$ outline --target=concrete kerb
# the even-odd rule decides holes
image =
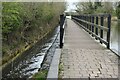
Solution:
[[[48,70],[47,80],[51,80],[49,79],[54,78],[56,80],[57,80],[58,76],[59,66],[60,57],[61,53],[61,49],[56,49],[55,53],[52,60],[49,71]]]

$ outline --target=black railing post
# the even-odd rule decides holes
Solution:
[[[92,23],[94,24],[94,16],[92,16]],[[94,34],[94,26],[93,24],[92,27],[92,31]],[[92,36],[93,36],[93,35],[92,34]]]
[[[108,18],[108,26],[107,39],[107,43],[108,41],[107,47],[109,50],[110,46],[110,37],[111,25],[111,15],[109,13]]]
[[[98,35],[98,30],[97,26],[95,31],[96,35]],[[98,15],[96,18],[96,23],[98,26]]]
[[[102,27],[104,23],[103,20],[104,22],[104,17],[102,15],[100,18],[101,25]],[[100,29],[100,37],[103,38],[103,31],[104,30]],[[100,43],[102,44],[101,40]]]
[[[84,14],[83,16],[83,21],[84,19]],[[84,28],[85,26],[84,25],[84,21],[83,24]]]
[[[85,28],[86,26],[85,25],[85,21],[83,25]],[[83,20],[85,20],[85,16],[83,16]]]
[[[80,19],[82,19],[82,16],[80,14]],[[79,22],[82,24],[82,21]]]
[[[91,15],[90,17],[90,23],[91,21]],[[90,32],[91,30],[91,24],[90,26]]]
[[[85,21],[87,21],[87,16],[85,16]],[[87,30],[87,23],[85,23],[86,28]]]
[[[83,14],[81,17],[82,21],[83,19]],[[83,22],[80,23],[83,25]]]
[[[64,33],[63,29],[64,19],[64,15],[60,15],[60,48],[64,47],[63,46],[63,31]]]
[[[71,19],[73,19],[73,15],[71,15]]]
[[[95,30],[95,34],[98,35],[98,28],[96,26]],[[98,15],[96,18],[96,23],[98,26]],[[96,39],[97,41],[97,38]]]
[[[86,22],[86,16],[84,14],[84,19]],[[86,29],[86,23],[84,21],[84,25]]]
[[[88,15],[87,17],[86,15],[87,19],[86,19],[88,22]],[[87,30],[88,28],[88,23],[86,23],[87,25]]]

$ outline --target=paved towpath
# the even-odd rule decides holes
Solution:
[[[61,61],[62,71],[60,73],[60,77],[63,78],[83,78],[85,80],[92,80],[90,79],[99,80],[112,80],[118,77],[118,57],[112,52],[103,46],[99,44],[101,43],[95,41],[92,37],[79,26],[73,21],[69,19],[67,19],[67,25],[65,30],[64,45],[63,50],[62,48],[61,58],[60,63]]]

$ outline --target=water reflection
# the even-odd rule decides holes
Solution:
[[[120,19],[118,22],[118,49],[120,55]]]
[[[120,42],[120,21],[112,21],[111,24],[111,43],[110,48],[115,52],[120,55],[120,52],[119,54],[120,50],[120,44],[119,46]]]

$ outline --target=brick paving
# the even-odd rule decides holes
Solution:
[[[83,78],[83,80],[92,80],[90,79],[97,80],[116,80],[117,77],[118,79],[118,56],[117,56],[112,52],[103,46],[99,45],[101,44],[97,42],[92,38],[91,38],[89,34],[86,32],[84,30],[71,20],[68,19],[67,22],[67,26],[65,30],[64,46],[62,50],[61,59],[61,61],[60,61],[63,68],[64,69],[60,72],[61,78]]]

